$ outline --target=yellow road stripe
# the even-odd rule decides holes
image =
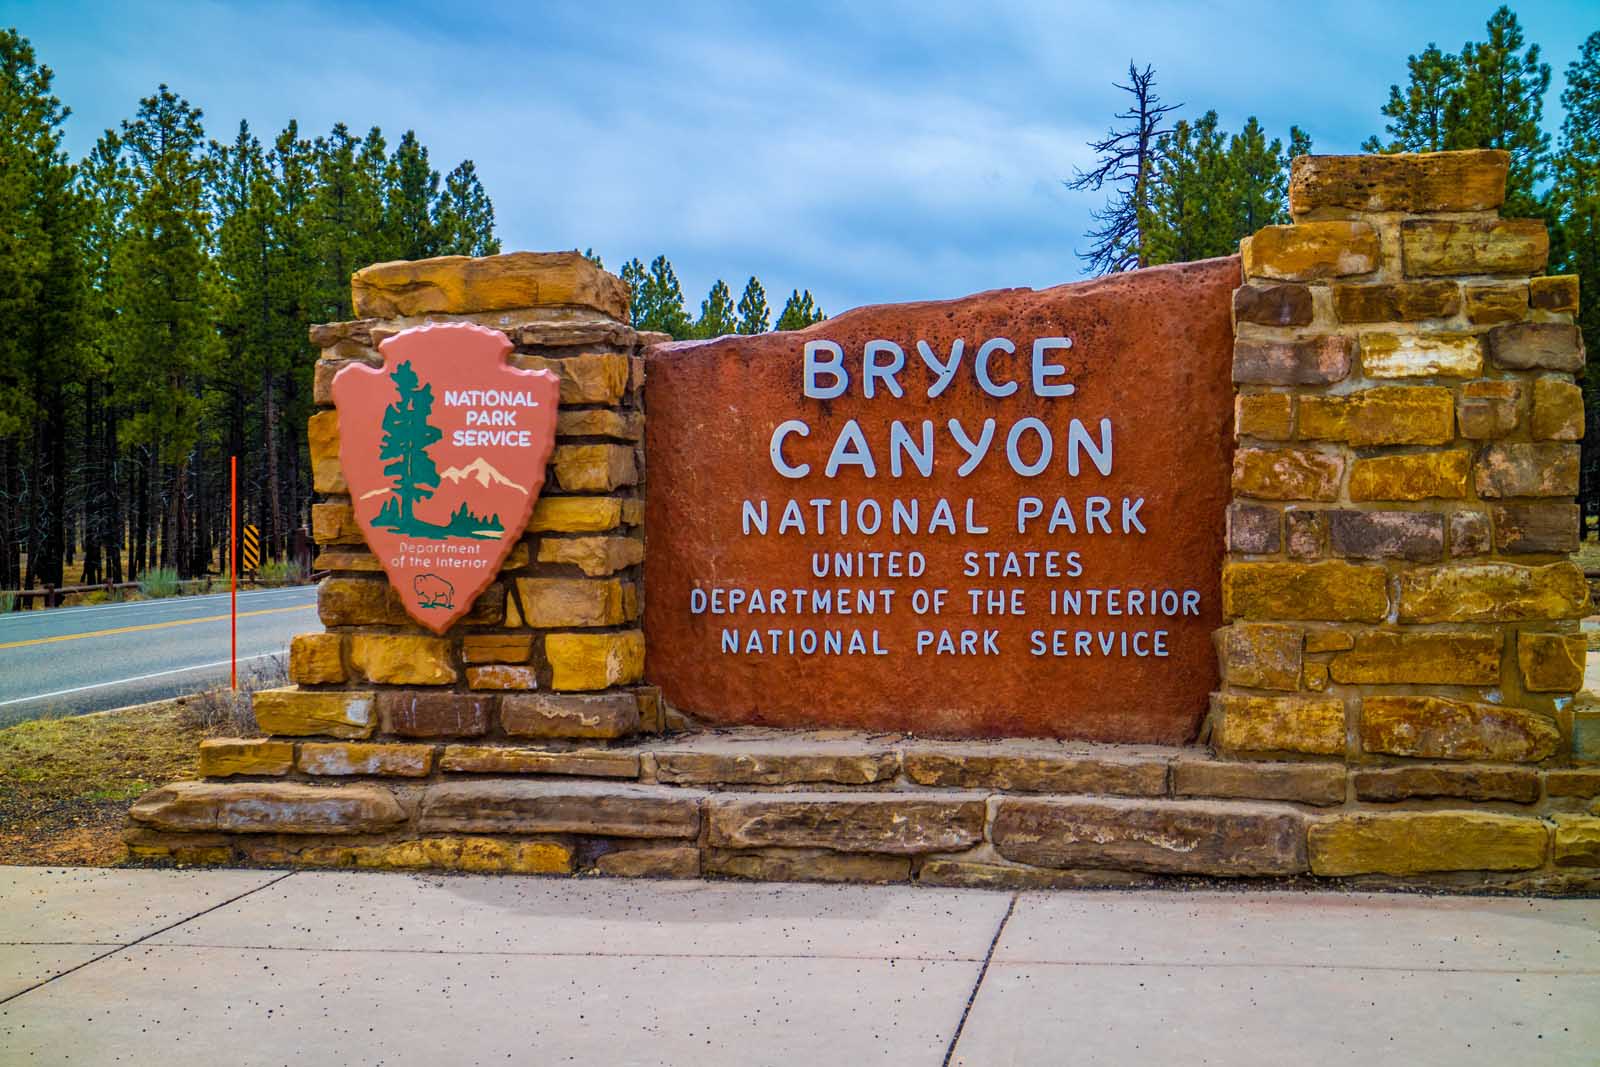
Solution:
[[[145,631],[156,630],[173,627],[228,620],[230,615],[222,614],[206,617],[132,626],[25,640],[0,644],[0,650],[29,646]],[[316,608],[315,603],[270,609],[263,609],[239,613],[237,617],[241,619],[250,617]]]

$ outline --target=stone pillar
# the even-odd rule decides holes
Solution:
[[[572,252],[384,263],[359,271],[352,280],[356,320],[312,327],[310,340],[319,348],[308,444],[316,494],[313,517],[321,631],[296,636],[290,648],[290,687],[256,693],[253,710],[264,738],[203,741],[199,774],[210,781],[169,787],[136,806],[129,841],[135,855],[208,861],[229,855],[246,861],[461,866],[477,869],[570,870],[571,852],[563,844],[479,842],[469,857],[459,841],[396,845],[364,844],[365,853],[328,852],[319,834],[385,835],[403,830],[421,796],[405,784],[451,772],[517,772],[515,741],[559,749],[567,742],[591,746],[661,728],[660,702],[643,679],[644,637],[639,625],[644,550],[643,347],[664,339],[627,326],[628,293],[619,280]],[[389,335],[428,321],[468,321],[504,332],[513,344],[512,366],[555,371],[561,381],[556,446],[526,533],[466,615],[439,637],[422,628],[407,614],[356,524],[340,459],[340,427],[331,387],[336,372],[353,361],[382,365],[376,346]],[[215,858],[194,835],[170,840],[162,833],[204,828],[244,834],[219,839]]]
[[[1244,284],[1234,293],[1237,443],[1223,580],[1225,627],[1216,634],[1223,679],[1208,720],[1209,740],[1221,754],[1336,757],[1347,761],[1462,760],[1563,764],[1575,754],[1573,694],[1582,684],[1585,649],[1578,622],[1589,602],[1583,572],[1568,558],[1578,541],[1577,485],[1584,402],[1574,377],[1583,367],[1576,277],[1543,277],[1549,243],[1542,221],[1499,217],[1509,157],[1501,151],[1295,159],[1290,188],[1291,224],[1264,228],[1242,243]]]

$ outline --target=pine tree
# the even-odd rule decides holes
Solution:
[[[406,130],[385,171],[384,230],[395,259],[422,259],[440,254],[441,241],[434,225],[434,207],[439,195],[439,173],[430,167],[427,149],[417,140],[414,131]]]
[[[78,169],[87,210],[84,252],[86,280],[86,312],[82,353],[84,361],[84,482],[86,490],[84,582],[123,582],[124,508],[122,449],[119,432],[125,408],[113,386],[113,370],[117,361],[115,336],[118,313],[115,271],[129,207],[130,185],[120,140],[115,132],[107,129]]]
[[[639,329],[665,333],[676,339],[684,339],[690,335],[691,325],[683,304],[682,290],[671,264],[664,255],[658,255],[651,263],[642,285],[644,310]]]
[[[433,401],[431,383],[419,385],[419,377],[407,360],[399,364],[391,374],[397,390],[397,400],[385,410],[382,421],[384,436],[380,445],[380,459],[387,461],[383,472],[396,480],[392,488],[393,498],[399,501],[396,528],[403,533],[417,533],[414,506],[417,501],[430,499],[441,481],[438,470],[427,449],[442,438],[442,431],[429,422]]]
[[[1233,208],[1232,231],[1236,240],[1253,233],[1263,226],[1287,222],[1288,166],[1296,149],[1285,154],[1280,140],[1274,138],[1269,144],[1256,117],[1250,116],[1240,133],[1230,137],[1228,154]],[[1293,129],[1291,135],[1292,142],[1300,131]]]
[[[438,243],[438,254],[449,255],[487,256],[500,252],[500,242],[494,235],[494,210],[492,202],[479,181],[473,161],[464,160],[446,176],[444,189],[434,207],[433,224]]]
[[[799,290],[792,291],[791,297],[787,300],[776,325],[778,331],[798,330],[825,320],[826,316],[816,304],[808,288],[802,294]]]
[[[60,148],[67,111],[51,92],[53,73],[38,62],[30,43],[14,31],[0,30],[0,538],[0,582],[61,584],[67,543],[69,407],[76,404],[84,326],[83,243],[86,208],[77,191],[75,171]],[[27,545],[27,573],[19,576],[18,540]]]
[[[1179,121],[1171,133],[1162,139],[1156,169],[1156,184],[1151,203],[1148,242],[1150,263],[1182,262],[1229,254],[1236,250],[1235,220],[1238,214],[1235,205],[1232,170],[1225,135],[1219,130],[1217,114],[1212,110],[1193,123]]]
[[[1404,94],[1398,85],[1390,85],[1388,101],[1380,110],[1390,120],[1384,127],[1390,138],[1385,144],[1376,136],[1371,137],[1361,146],[1364,152],[1434,152],[1444,150],[1452,139],[1447,115],[1453,99],[1460,90],[1462,72],[1458,57],[1443,52],[1431,41],[1421,54],[1408,56],[1409,82]]]
[[[581,254],[587,260],[600,270],[604,270],[605,266],[601,257],[591,247],[584,250]]]
[[[1086,234],[1092,244],[1087,252],[1078,253],[1095,275],[1140,268],[1151,262],[1146,228],[1151,206],[1153,173],[1158,142],[1170,131],[1163,127],[1164,116],[1177,109],[1177,105],[1163,105],[1155,91],[1153,69],[1148,66],[1141,72],[1130,60],[1128,85],[1113,84],[1134,98],[1128,110],[1114,117],[1132,123],[1127,128],[1109,130],[1105,138],[1088,145],[1100,159],[1090,172],[1078,170],[1072,180],[1065,183],[1069,189],[1098,191],[1109,183],[1114,191],[1106,207],[1093,213],[1094,220],[1102,225]]]
[[[701,338],[714,338],[737,332],[730,287],[719,278],[713,285],[706,299],[702,301],[700,315],[693,328],[694,336]]]
[[[738,334],[751,335],[767,332],[770,325],[770,313],[764,288],[755,276],[751,276],[744,289],[737,307],[738,320],[735,329]]]
[[[202,113],[162,85],[154,96],[142,99],[134,120],[123,122],[121,139],[128,166],[131,195],[126,234],[113,267],[120,308],[114,331],[119,360],[117,385],[133,409],[124,440],[142,448],[146,467],[140,497],[143,543],[135,548],[142,567],[174,566],[186,577],[196,567],[191,552],[192,517],[189,511],[189,465],[198,436],[197,376],[217,338],[212,326],[210,263],[208,252],[210,219],[205,203]]]
[[[1461,55],[1461,88],[1452,96],[1447,118],[1451,131],[1450,148],[1491,148],[1507,150],[1511,156],[1503,215],[1521,217],[1543,214],[1544,202],[1536,188],[1544,179],[1548,161],[1550,137],[1542,130],[1543,98],[1550,84],[1550,67],[1540,61],[1540,47],[1531,44],[1519,55],[1526,41],[1518,20],[1508,7],[1502,6],[1488,19],[1486,42],[1466,44]]]
[[[344,123],[337,123],[326,137],[318,137],[311,147],[313,186],[307,210],[308,239],[318,268],[309,304],[313,322],[338,321],[350,313],[350,277],[356,270],[371,263],[395,258],[397,251],[388,247],[383,230],[382,176],[388,165],[382,133],[374,127],[363,140],[353,137]]]
[[[636,257],[627,261],[621,270],[620,277],[629,290],[630,298],[630,325],[636,329],[641,329],[647,309],[646,272],[644,264]]]
[[[279,258],[270,294],[275,310],[271,365],[267,369],[274,387],[262,395],[263,448],[273,458],[268,470],[265,506],[256,510],[270,521],[274,534],[263,546],[273,559],[288,549],[292,528],[309,524],[311,496],[308,474],[309,458],[303,458],[304,436],[300,429],[312,413],[312,364],[307,329],[312,322],[317,279],[326,266],[319,261],[314,232],[315,154],[313,143],[301,136],[293,119],[275,140],[266,162],[277,212],[272,224]],[[281,422],[287,430],[282,432],[274,426]]]
[[[1389,118],[1387,143],[1374,136],[1363,145],[1364,151],[1415,152],[1483,148],[1504,149],[1512,155],[1503,214],[1510,216],[1537,216],[1545,213],[1544,199],[1537,190],[1545,178],[1549,159],[1549,137],[1542,129],[1543,98],[1550,83],[1550,66],[1541,62],[1538,45],[1527,46],[1519,21],[1509,8],[1501,5],[1487,21],[1485,42],[1467,42],[1459,55],[1444,54],[1432,43],[1419,55],[1408,57],[1409,83],[1404,91],[1393,85],[1382,113]]]
[[[1556,270],[1578,275],[1581,299],[1578,320],[1588,352],[1600,352],[1600,284],[1600,32],[1594,32],[1583,42],[1578,59],[1569,64],[1561,102],[1565,111],[1554,169],[1555,181],[1551,196],[1554,212],[1565,235],[1563,257]],[[1583,440],[1581,495],[1585,516],[1594,514],[1600,501],[1596,455],[1600,434],[1600,374],[1592,361],[1584,372],[1584,385],[1587,431]]]

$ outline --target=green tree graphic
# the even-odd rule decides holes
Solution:
[[[440,483],[438,469],[426,450],[442,438],[442,431],[429,423],[433,400],[431,384],[422,385],[409,362],[400,362],[391,375],[398,392],[398,399],[385,410],[382,423],[384,434],[379,459],[388,461],[383,473],[397,479],[392,491],[399,502],[397,513],[391,510],[394,497],[387,500],[379,516],[379,522],[390,517],[397,532],[420,535],[427,531],[414,518],[413,509],[417,501],[430,499]]]

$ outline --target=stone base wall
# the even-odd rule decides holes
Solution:
[[[168,785],[137,802],[127,840],[135,858],[184,863],[891,882],[1014,888],[1142,885],[1173,878],[1336,880],[1354,886],[1428,886],[1459,891],[1584,892],[1600,891],[1600,768],[1547,770],[1467,762],[1351,768],[1341,761],[1263,762],[1220,759],[1207,750],[1073,745],[1047,741],[943,742],[863,734],[737,730],[589,743],[386,742],[364,746],[370,758],[337,786],[329,786],[327,751],[351,746],[317,741],[260,740],[206,743],[207,781]]]

